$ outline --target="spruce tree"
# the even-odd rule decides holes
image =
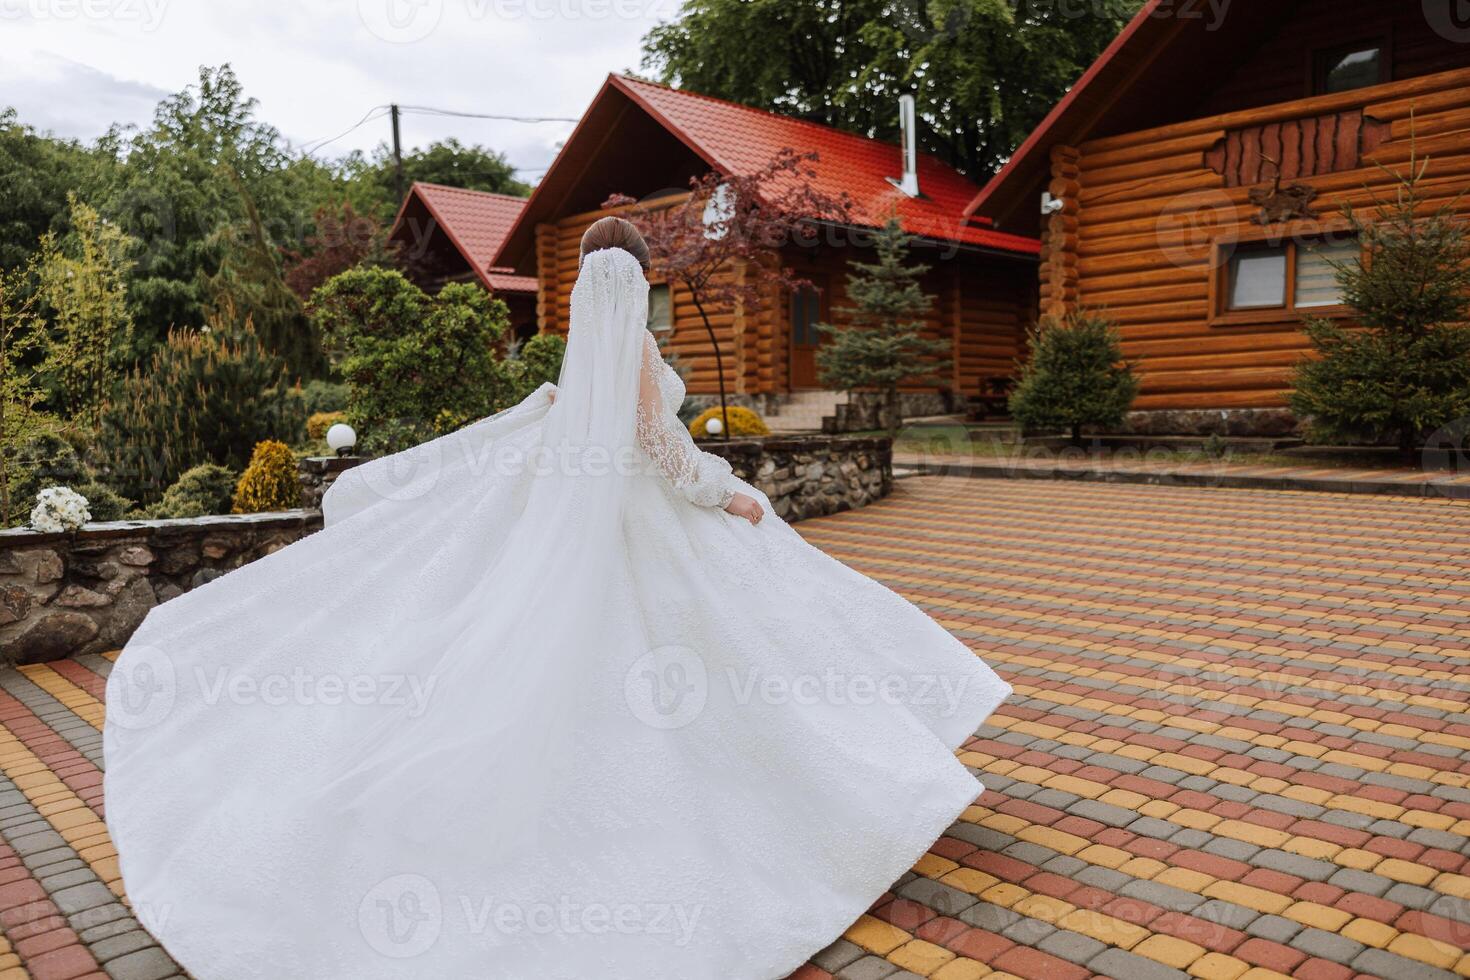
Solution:
[[[1411,159],[1407,173],[1397,173],[1393,200],[1375,199],[1369,217],[1344,209],[1352,233],[1356,234],[1368,259],[1342,264],[1335,273],[1346,305],[1356,312],[1356,328],[1323,319],[1308,320],[1304,327],[1317,356],[1298,365],[1290,406],[1308,419],[1311,432],[1317,440],[1392,440],[1407,457],[1433,431],[1470,414],[1470,255],[1470,239],[1465,222],[1456,216],[1457,198],[1429,211],[1424,182],[1428,162]]]
[[[1028,430],[1059,428],[1067,429],[1073,442],[1080,445],[1082,426],[1115,426],[1121,423],[1138,390],[1139,381],[1123,358],[1119,335],[1113,324],[1099,312],[1082,310],[1058,320],[1046,318],[1029,333],[1029,358],[1019,366],[1019,380],[1008,401],[1012,416]]]
[[[897,218],[892,216],[874,238],[875,263],[852,262],[846,292],[853,305],[839,308],[846,321],[844,325],[821,324],[817,326],[828,339],[815,354],[822,384],[852,392],[858,389],[877,389],[881,398],[881,425],[894,436],[901,422],[899,385],[931,379],[935,370],[932,358],[946,349],[946,343],[922,337],[923,319],[932,307],[932,298],[923,292],[919,281],[929,266],[905,263],[911,238],[903,232]]]

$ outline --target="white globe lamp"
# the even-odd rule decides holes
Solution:
[[[718,418],[712,418],[706,421],[705,429],[708,434],[716,436],[720,435],[724,430],[724,424],[722,420]]]
[[[331,426],[326,433],[326,441],[329,447],[340,456],[350,455],[356,444],[357,435],[354,429],[348,424],[339,422]]]

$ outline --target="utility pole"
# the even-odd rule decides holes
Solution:
[[[393,152],[395,168],[395,181],[398,203],[402,202],[406,195],[406,189],[404,185],[404,178],[400,131],[400,108],[398,104],[392,104],[390,107],[393,143]]]

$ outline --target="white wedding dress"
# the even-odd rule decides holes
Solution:
[[[327,495],[325,530],[156,608],[120,656],[108,681],[106,811],[129,897],[140,919],[198,980],[776,980],[838,937],[982,791],[953,753],[1011,690],[971,652],[908,602],[808,545],[724,461],[698,450],[675,416],[685,391],[645,329],[647,283],[631,255],[612,248],[588,255],[573,295],[571,337],[554,404],[547,385],[518,406],[423,447],[346,472]],[[721,510],[736,490],[761,500],[769,516],[756,527]]]

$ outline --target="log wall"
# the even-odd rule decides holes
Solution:
[[[1293,365],[1308,353],[1306,338],[1294,321],[1210,324],[1211,243],[1262,234],[1308,235],[1327,227],[1345,203],[1361,208],[1388,190],[1392,178],[1378,167],[1407,168],[1414,134],[1419,158],[1430,157],[1428,184],[1431,206],[1453,200],[1470,182],[1470,69],[1460,69],[1335,95],[1301,99],[1092,140],[1077,147],[1075,182],[1070,177],[1070,153],[1064,150],[1055,159],[1052,193],[1064,199],[1064,210],[1049,223],[1043,257],[1042,312],[1060,312],[1080,305],[1105,308],[1120,326],[1127,355],[1144,374],[1138,409],[1269,407],[1284,404]],[[1376,121],[1371,141],[1350,157],[1355,166],[1298,178],[1319,192],[1314,205],[1321,219],[1261,228],[1250,220],[1259,210],[1247,200],[1251,185],[1229,178],[1211,166],[1232,135],[1345,113]],[[1461,211],[1470,211],[1469,199],[1459,202]],[[1075,234],[1070,213],[1075,195]]]
[[[952,390],[964,395],[976,393],[980,378],[1011,373],[1027,325],[1034,316],[1034,265],[1025,260],[1007,260],[975,253],[916,249],[912,259],[932,266],[923,281],[924,290],[935,298],[923,332],[948,344],[948,354],[935,359],[935,382],[909,386],[914,390]],[[755,311],[716,309],[708,310],[722,353],[727,392],[751,395],[783,394],[791,390],[789,295],[773,284],[761,309]],[[539,283],[537,310],[540,330],[564,333],[569,327],[571,290],[576,280],[580,240],[587,227],[601,216],[620,212],[615,208],[574,215],[537,227]],[[676,357],[690,394],[717,394],[719,377],[707,330],[690,293],[680,286],[671,290],[672,329],[663,346],[666,353]],[[781,261],[825,288],[825,307],[834,323],[843,323],[841,309],[849,303],[846,286],[850,260],[870,261],[871,253],[856,246],[828,246],[787,250]],[[731,268],[725,275],[757,278],[768,273],[759,268]],[[662,284],[655,272],[649,282]]]

